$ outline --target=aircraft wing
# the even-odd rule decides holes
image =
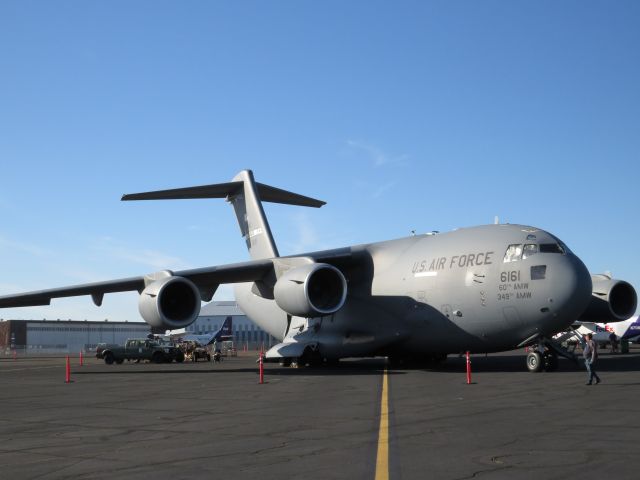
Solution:
[[[225,265],[171,272],[171,275],[187,278],[204,291],[208,291],[211,297],[219,284],[246,282],[264,280],[273,270],[273,261],[285,258],[307,258],[313,261],[330,263],[342,270],[347,268],[357,262],[354,253],[351,248],[343,248],[333,250],[303,254],[302,256],[280,257],[276,259],[264,259]],[[94,303],[98,306],[102,305],[103,294],[130,291],[142,292],[149,281],[153,281],[153,274],[149,276],[141,276],[94,283],[90,283],[16,294],[0,296],[0,308],[4,308],[49,305],[52,299],[57,298],[91,295]],[[207,302],[211,299],[204,298]]]
[[[51,300],[55,298],[90,295],[97,306],[101,305],[104,294],[117,292],[134,291],[142,292],[149,281],[153,280],[153,275],[126,278],[103,282],[91,283],[10,295],[0,296],[0,308],[49,305]],[[204,291],[208,290],[211,296],[219,284],[254,281],[261,280],[273,270],[273,260],[265,259],[233,264],[172,272],[167,273],[177,276],[187,278]]]

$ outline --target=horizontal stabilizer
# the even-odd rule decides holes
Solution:
[[[135,200],[156,200],[179,199],[222,198],[236,195],[242,192],[244,187],[244,181],[234,181],[223,183],[182,188],[147,192],[122,195],[122,201]],[[319,208],[326,203],[322,201],[291,192],[260,183],[256,182],[256,189],[261,201]]]
[[[319,208],[326,204],[326,202],[274,187],[257,182],[256,184],[258,193],[262,201],[293,205]]]

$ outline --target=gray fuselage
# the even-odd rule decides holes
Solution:
[[[252,320],[277,338],[283,339],[290,325],[298,326],[304,340],[317,342],[323,355],[328,358],[381,355],[423,356],[467,351],[488,352],[513,349],[535,335],[551,335],[569,326],[585,309],[591,297],[591,278],[583,262],[555,237],[540,229],[525,226],[503,224],[465,228],[442,234],[413,236],[396,240],[355,246],[348,249],[358,261],[344,270],[348,283],[348,295],[344,305],[336,314],[314,319],[292,319],[271,300],[260,297],[251,284],[236,284],[237,302]],[[312,258],[319,256],[322,252],[305,254]]]

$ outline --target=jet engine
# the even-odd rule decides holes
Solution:
[[[608,323],[626,320],[634,314],[637,306],[637,295],[635,290],[632,285],[625,281],[613,279],[608,275],[604,274],[596,274],[591,275],[592,283],[592,295],[591,300],[586,310],[578,320]]]
[[[293,268],[284,273],[277,281],[274,287],[274,297],[278,306],[290,315],[310,318],[332,314],[339,310],[345,302],[347,291],[346,281],[343,274],[336,268],[330,265],[314,263]]]
[[[185,328],[194,322],[199,315],[201,303],[200,292],[193,282],[185,278],[177,276],[167,276],[151,283],[144,289],[139,298],[139,311],[143,319],[153,327],[162,327],[166,329],[172,329]]]

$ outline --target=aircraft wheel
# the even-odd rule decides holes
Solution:
[[[120,365],[121,364],[123,363],[124,359],[120,358],[120,359],[115,360],[116,364]]]
[[[538,372],[542,371],[543,367],[542,355],[538,352],[530,352],[527,356],[526,362],[527,364],[527,369],[531,372]]]
[[[105,363],[106,364],[110,365],[114,363],[114,355],[111,353],[109,352],[104,355],[104,359]]]
[[[313,353],[310,348],[306,347],[301,357],[293,358],[291,362],[291,368],[303,368],[312,363],[313,357]]]
[[[176,355],[175,360],[177,363],[181,363],[184,362],[185,358],[184,354],[181,352],[180,352]]]
[[[317,350],[312,351],[309,356],[309,362],[310,366],[315,367],[319,367],[323,365],[324,361],[319,351],[320,350],[315,349]]]
[[[549,372],[556,371],[558,368],[558,358],[556,353],[554,352],[546,352],[544,356],[544,367],[545,371]]]
[[[445,363],[447,359],[447,354],[436,354],[438,355],[434,355],[433,359],[435,364],[437,365],[441,365]]]
[[[160,352],[155,352],[152,357],[152,362],[157,364],[162,363],[163,363],[165,359],[163,354]]]

